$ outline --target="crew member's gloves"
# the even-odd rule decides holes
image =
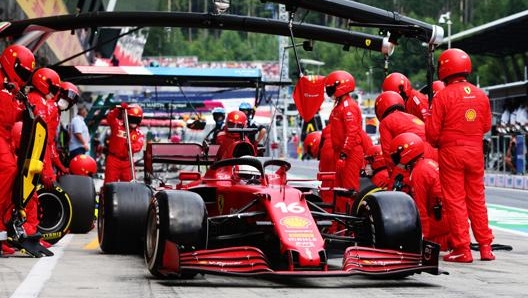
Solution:
[[[340,152],[340,156],[336,163],[336,173],[342,173],[345,167],[347,155],[346,154],[342,152],[341,154]]]
[[[122,107],[120,108],[127,109],[128,107],[128,103],[124,102],[121,102],[120,106]]]

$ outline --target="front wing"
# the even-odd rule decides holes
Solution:
[[[393,250],[372,248],[357,246],[352,246],[346,249],[343,256],[342,267],[338,268],[301,270],[273,270],[268,260],[263,252],[256,247],[244,246],[207,250],[201,250],[189,252],[179,252],[175,244],[171,242],[166,242],[166,246],[162,271],[167,274],[174,273],[192,272],[208,274],[250,276],[280,276],[303,277],[322,277],[341,276],[362,275],[382,277],[403,276],[424,272],[436,275],[448,273],[438,269],[439,246],[433,243],[424,242],[424,254],[405,253]]]

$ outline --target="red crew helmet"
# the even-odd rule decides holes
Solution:
[[[57,100],[59,108],[63,111],[70,109],[70,108],[78,102],[80,97],[80,93],[77,87],[77,86],[70,82],[65,81],[60,83],[60,91],[59,96]],[[64,104],[60,101],[62,100],[66,102]]]
[[[35,67],[35,58],[32,52],[27,48],[23,46],[19,45],[12,45],[7,47],[6,47],[0,56],[0,64],[10,82],[15,82],[20,86],[24,86],[28,82]]]
[[[422,139],[417,135],[413,133],[408,132],[402,133],[397,136],[391,141],[390,148],[390,155],[393,162],[396,166],[398,164],[407,165],[416,160],[424,154],[424,143]]]
[[[383,82],[382,87],[382,91],[392,91],[396,92],[402,96],[405,100],[411,97],[412,93],[412,86],[410,80],[406,76],[398,72],[394,72],[388,75],[387,75]]]
[[[334,71],[327,75],[324,82],[326,92],[329,97],[334,96],[337,98],[349,93],[353,92],[355,89],[355,80],[353,76],[349,73],[342,70],[337,70],[339,71]]]
[[[376,98],[375,103],[375,113],[377,117],[380,121],[385,117],[392,111],[396,110],[405,111],[405,103],[401,95],[393,91],[384,91]]]
[[[38,69],[34,71],[31,81],[32,85],[40,92],[46,96],[49,95],[53,96],[57,95],[60,90],[60,78],[57,72],[49,68],[44,67]]]
[[[81,154],[76,156],[71,160],[69,165],[70,171],[73,175],[91,176],[97,173],[97,165],[95,160],[90,156],[85,154]]]
[[[247,118],[245,113],[241,111],[232,111],[228,113],[226,121],[226,127],[229,128],[243,128],[246,126]]]
[[[472,67],[471,60],[468,54],[462,50],[456,48],[452,48],[446,50],[441,53],[438,59],[438,78],[444,82],[450,77],[455,75],[459,75],[466,76],[472,72]]]
[[[309,133],[305,138],[303,144],[304,152],[309,155],[316,160],[319,156],[319,149],[321,140],[322,132],[320,131],[316,131]]]
[[[127,114],[128,122],[131,124],[135,124],[139,125],[141,123],[143,116],[143,111],[141,107],[137,104],[130,104],[127,109]]]

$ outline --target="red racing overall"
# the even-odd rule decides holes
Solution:
[[[399,174],[403,175],[403,185],[409,185],[409,172],[394,166],[390,157],[390,145],[393,138],[404,132],[413,132],[425,141],[425,126],[424,122],[414,115],[397,110],[395,111],[389,114],[381,120],[379,129],[380,133],[380,141],[384,158],[389,166],[389,174],[391,178],[390,187],[394,184],[395,179]],[[424,157],[434,159],[432,160],[437,160],[437,151],[428,143],[424,141]]]
[[[360,171],[363,165],[363,161],[364,154],[362,144],[363,139],[362,130],[362,118],[361,111],[356,101],[347,94],[337,100],[329,118],[331,127],[331,137],[336,167],[336,186],[357,191],[360,191]],[[346,204],[345,200],[338,200],[336,208],[336,212],[345,212],[345,208]],[[344,161],[342,154],[346,155]]]
[[[439,167],[437,162],[431,159],[420,158],[413,167],[410,179],[410,183],[412,190],[412,197],[413,197],[419,212],[424,239],[437,243],[441,246],[441,250],[444,251],[450,248],[450,234],[448,216],[444,210],[440,210],[441,214],[440,218],[435,217],[435,208],[443,208],[443,197],[439,174]]]
[[[2,107],[0,110],[0,162],[2,166],[2,170],[0,172],[0,210],[1,214],[0,227],[0,231],[5,231],[6,227],[5,224],[11,219],[12,194],[13,186],[17,173],[17,161],[12,141],[12,136],[11,131],[13,128],[14,123],[22,119],[22,107],[10,92],[2,88],[0,91],[0,106]],[[4,78],[0,73],[0,78],[3,82]]]
[[[105,177],[104,184],[119,181],[132,181],[131,167],[134,167],[130,163],[129,158],[126,132],[124,120],[117,118],[123,112],[123,108],[113,108],[108,114],[106,119],[111,131],[111,135],[109,136],[108,151],[106,159]],[[144,135],[138,126],[134,128],[129,126],[130,132],[130,138],[132,153],[137,153],[143,148],[144,142]]]
[[[485,202],[484,183],[483,135],[491,129],[491,113],[489,100],[483,91],[459,76],[457,80],[451,80],[444,89],[437,93],[432,104],[431,117],[427,124],[427,138],[430,143],[439,148],[440,179],[445,200],[446,214],[449,218],[453,245],[453,249],[464,251],[470,244],[470,239],[468,217],[475,238],[480,245],[490,245],[494,237],[488,225],[488,216]]]

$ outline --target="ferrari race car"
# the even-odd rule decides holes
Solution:
[[[133,182],[105,184],[99,208],[98,232],[101,249],[107,253],[143,253],[149,271],[156,277],[188,278],[200,273],[241,275],[340,276],[359,274],[388,278],[403,277],[422,272],[438,275],[442,273],[438,266],[439,245],[422,240],[420,221],[413,199],[403,192],[391,191],[371,192],[360,198],[346,198],[351,194],[336,188],[330,188],[336,199],[355,200],[345,214],[333,212],[334,208],[322,200],[318,193],[320,186],[295,186],[287,174],[291,164],[284,160],[243,156],[219,160],[214,159],[215,148],[194,144],[149,143],[144,157],[146,176],[154,163],[206,166],[206,171],[179,171],[179,182],[174,185],[159,184],[156,188],[146,183]],[[333,179],[335,173],[318,173],[318,180]],[[340,266],[330,261],[341,257]]]

